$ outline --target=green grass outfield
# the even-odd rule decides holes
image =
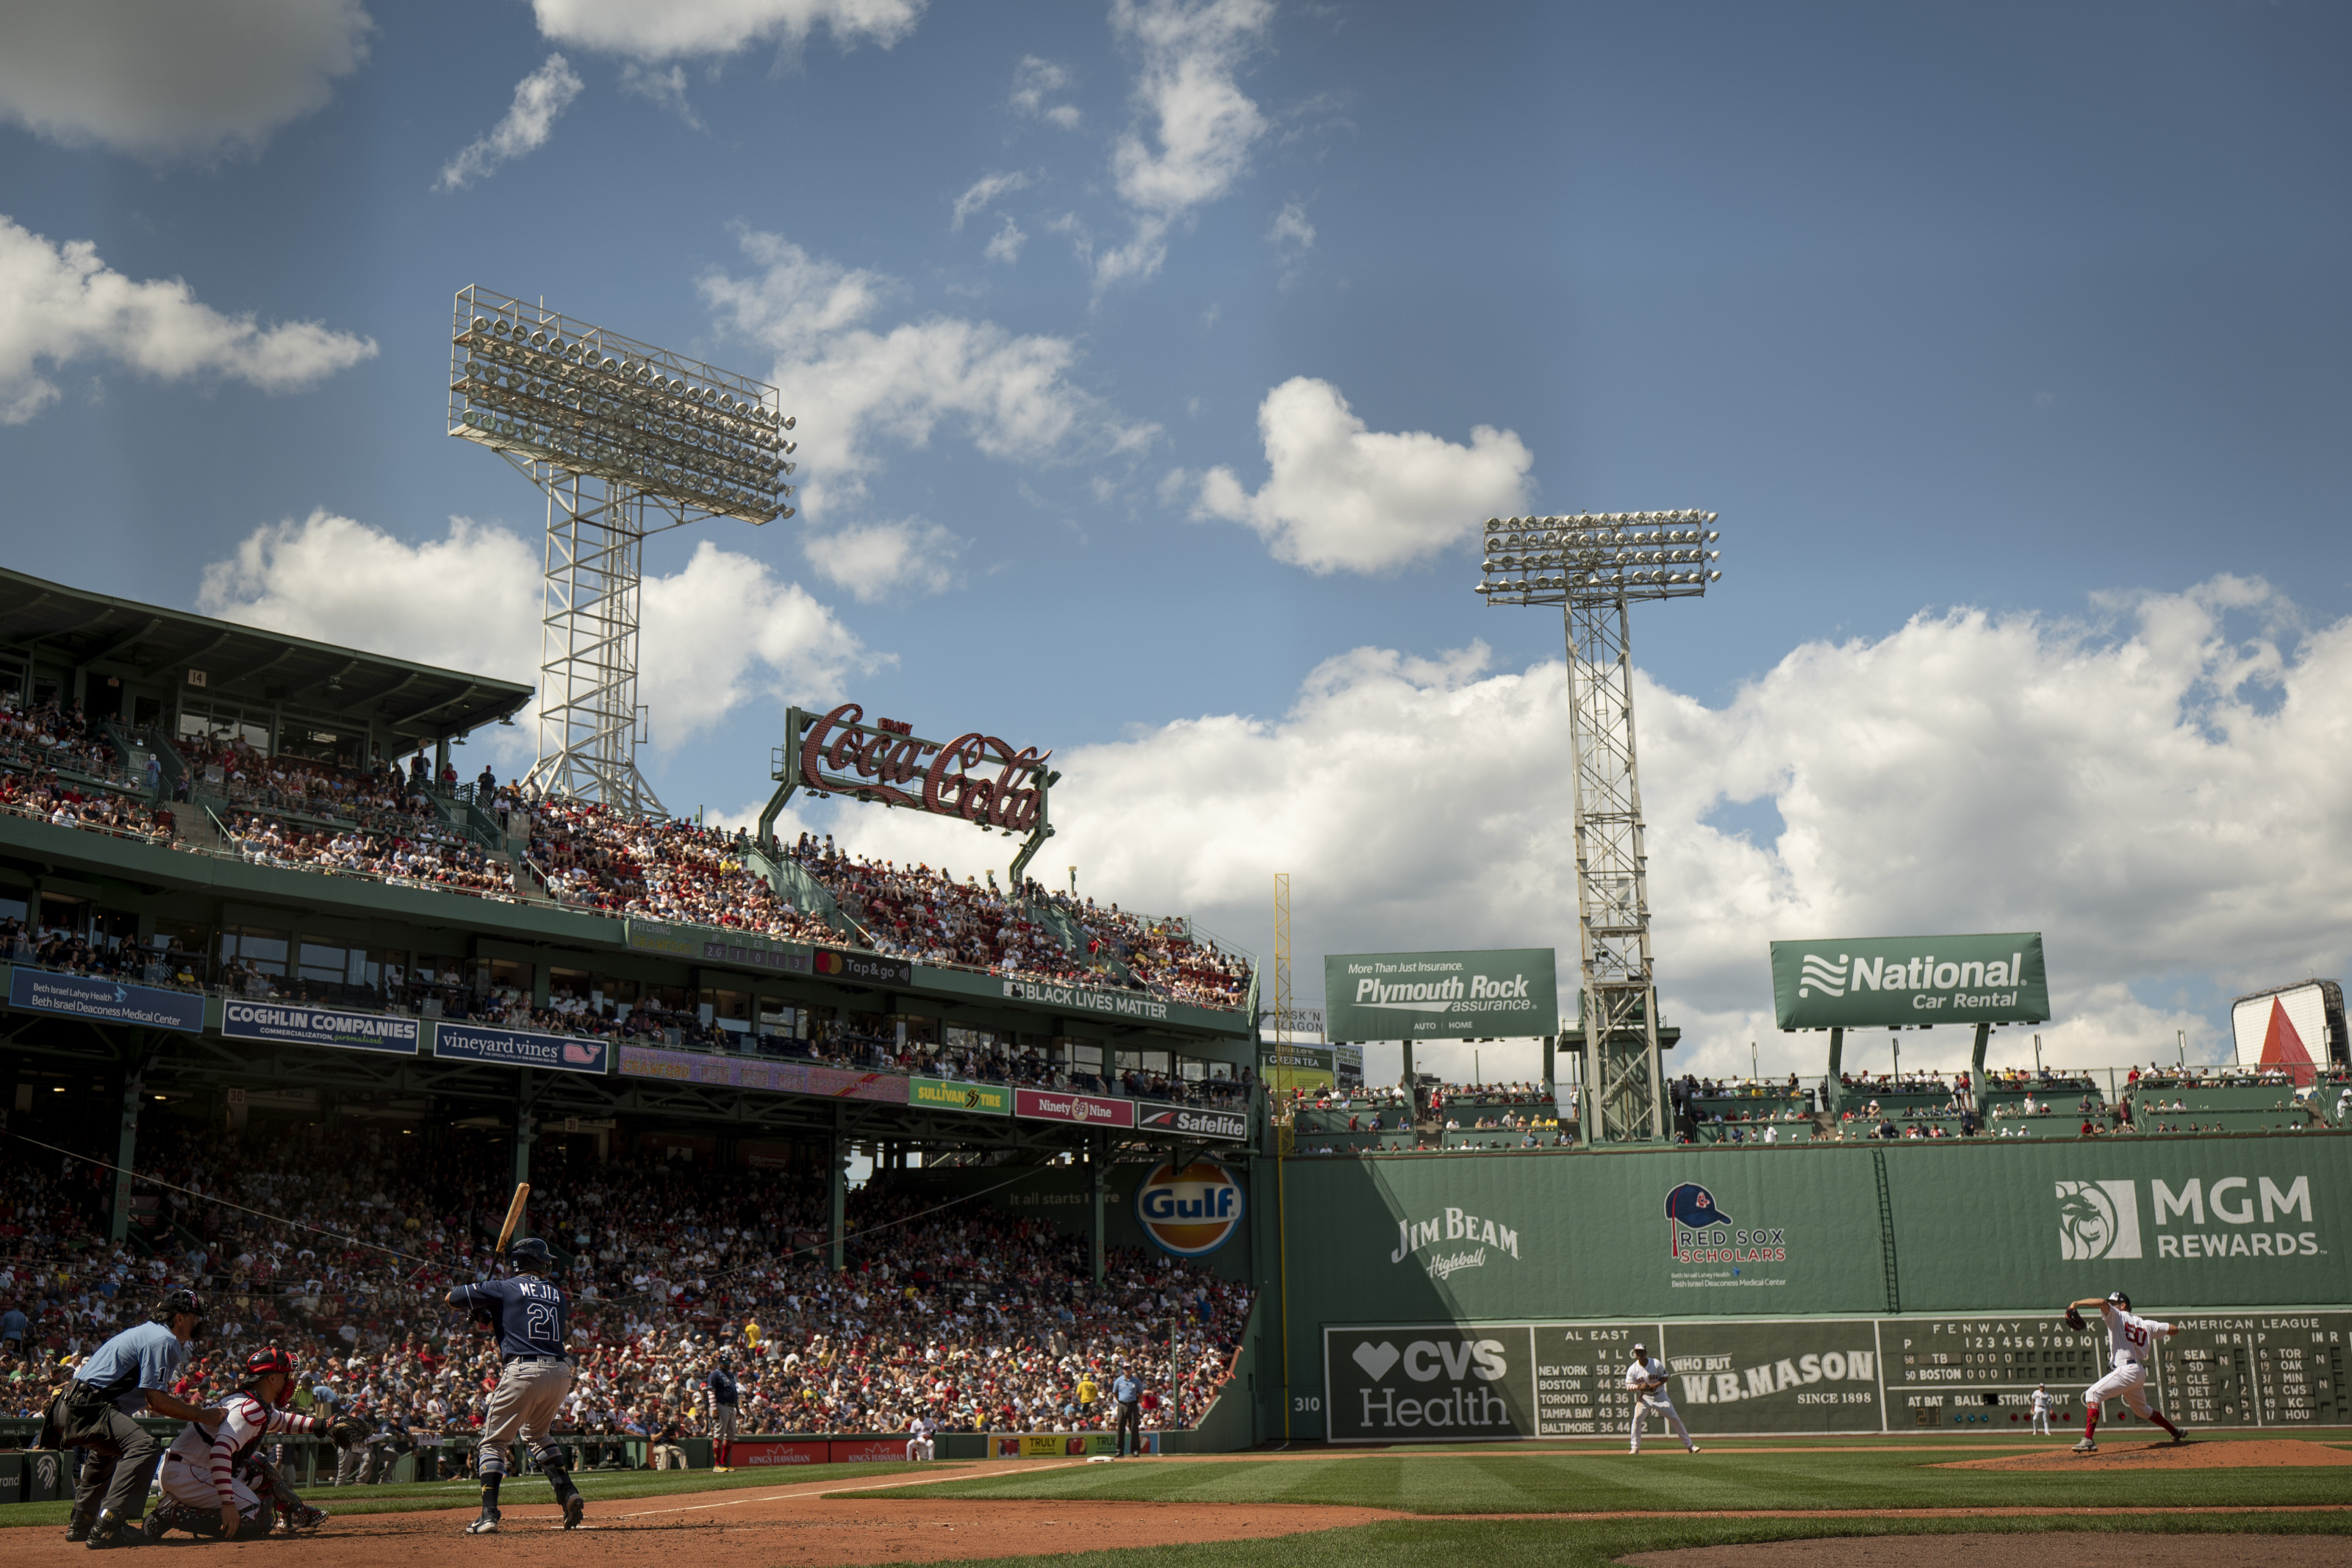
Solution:
[[[2291,1504],[2352,1505],[2352,1467],[2030,1472],[1936,1469],[1952,1461],[2065,1447],[2064,1442],[1954,1444],[1948,1437],[1938,1443],[1882,1439],[1874,1447],[1780,1443],[1726,1440],[1691,1456],[1674,1444],[1651,1444],[1639,1458],[1616,1448],[1344,1452],[1263,1459],[1149,1458],[999,1473],[909,1489],[863,1491],[864,1500],[904,1496],[1213,1502],[1294,1502],[1369,1507],[1432,1515],[1643,1511],[1852,1509],[1891,1510],[1951,1507],[2123,1508],[2153,1505],[2236,1508]]]

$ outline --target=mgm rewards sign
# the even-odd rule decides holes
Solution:
[[[1943,1023],[2042,1023],[2051,1019],[2042,936],[2038,932],[1949,936],[1778,941],[1771,944],[1770,957],[1778,1028],[1786,1030],[1849,1028],[1913,1027]]]
[[[1556,1033],[1559,1026],[1554,950],[1549,948],[1335,955],[1325,957],[1327,1039],[1349,1041],[1543,1036]]]

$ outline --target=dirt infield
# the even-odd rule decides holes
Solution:
[[[2168,1442],[2103,1444],[2095,1454],[2076,1454],[2069,1448],[1939,1464],[1932,1468],[2012,1470],[2184,1469],[2352,1466],[2352,1451],[2294,1439],[2253,1439],[2242,1441],[2173,1444]]]
[[[515,1503],[504,1506],[502,1530],[493,1540],[459,1539],[476,1508],[333,1519],[317,1536],[297,1545],[283,1539],[226,1545],[175,1535],[131,1559],[153,1566],[188,1550],[205,1552],[298,1554],[305,1568],[412,1568],[423,1552],[478,1552],[508,1564],[577,1567],[584,1559],[610,1568],[665,1568],[687,1552],[698,1562],[754,1561],[762,1568],[831,1568],[835,1565],[908,1563],[1283,1536],[1404,1517],[1386,1511],[1316,1505],[824,1499],[838,1484],[642,1498],[594,1506],[580,1532],[564,1532],[552,1505]],[[5,1531],[5,1558],[22,1568],[89,1563],[84,1547],[65,1542],[61,1528]]]
[[[2052,1549],[2050,1539],[1999,1534],[1940,1534],[1832,1538],[1693,1548],[1628,1555],[1615,1561],[1645,1568],[1947,1568],[1954,1562],[1998,1563],[2057,1557],[2065,1548]],[[2134,1536],[2128,1548],[2132,1563],[2149,1568],[2339,1568],[2352,1562],[2352,1541],[2341,1536],[2153,1534]]]

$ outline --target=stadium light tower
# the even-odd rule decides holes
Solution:
[[[1631,602],[1699,596],[1719,578],[1715,513],[1685,510],[1488,519],[1478,592],[1488,603],[1564,607],[1573,765],[1573,800],[1585,1049],[1583,1138],[1588,1143],[1663,1139],[1666,1134],[1646,894],[1645,858],[1633,722],[1627,607]]]
[[[731,517],[757,525],[790,516],[793,417],[782,413],[777,388],[470,285],[455,296],[448,433],[498,451],[548,497],[538,756],[524,787],[658,815],[663,810],[634,762],[644,727],[636,690],[643,539],[711,517]]]

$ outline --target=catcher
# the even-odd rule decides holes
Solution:
[[[2074,1447],[2076,1453],[2096,1453],[2095,1432],[2105,1398],[2117,1396],[2136,1413],[2168,1431],[2176,1444],[2189,1441],[2173,1422],[2148,1404],[2145,1389],[2153,1341],[2179,1332],[2173,1324],[2143,1318],[2133,1313],[2130,1298],[2119,1290],[2104,1299],[2088,1298],[2070,1303],[2063,1317],[2068,1328],[2085,1333],[2089,1328],[2080,1311],[2085,1306],[2100,1309],[2111,1339],[2111,1371],[2085,1392],[2086,1420],[2084,1437]]]
[[[283,1350],[268,1348],[255,1352],[245,1364],[239,1392],[223,1403],[221,1420],[210,1428],[191,1421],[165,1454],[161,1479],[162,1497],[142,1526],[148,1541],[161,1541],[174,1528],[198,1535],[234,1540],[267,1537],[283,1514],[289,1531],[317,1527],[328,1515],[301,1502],[257,1450],[266,1436],[325,1431],[341,1440],[347,1436],[336,1429],[356,1418],[342,1416],[331,1425],[283,1409],[281,1403],[290,1388],[294,1364]]]

